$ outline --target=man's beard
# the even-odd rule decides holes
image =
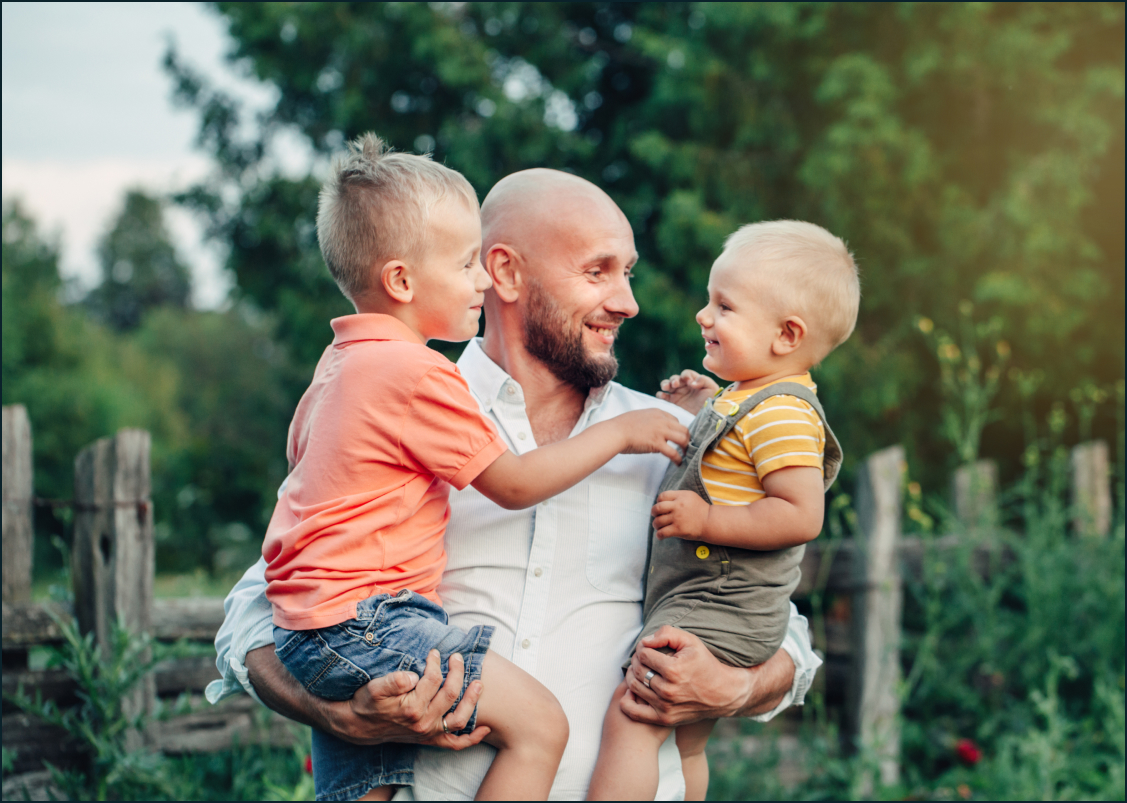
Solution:
[[[583,341],[583,324],[573,331],[570,326],[570,320],[553,298],[545,291],[539,281],[528,281],[528,304],[524,320],[525,345],[530,354],[546,365],[557,378],[584,391],[607,384],[616,376],[618,364],[612,348],[608,354],[596,357],[588,354]]]

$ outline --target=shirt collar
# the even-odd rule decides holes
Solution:
[[[397,341],[405,341],[424,345],[423,341],[403,322],[390,315],[373,313],[347,315],[332,319],[331,326],[334,332],[333,346],[338,346],[348,342],[370,340]]]
[[[482,347],[482,338],[473,338],[467,345],[457,363],[458,368],[467,382],[471,390],[483,404],[486,410],[491,410],[494,402],[507,396],[509,401],[523,402],[523,391],[518,382],[509,375],[487,355]],[[590,389],[584,408],[584,415],[602,405],[615,382],[599,387]],[[508,394],[509,387],[513,390],[512,395]]]

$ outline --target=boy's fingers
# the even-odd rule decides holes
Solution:
[[[682,459],[681,452],[673,445],[667,441],[665,441],[658,450],[677,465],[681,465]]]

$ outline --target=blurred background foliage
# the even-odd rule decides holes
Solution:
[[[58,277],[58,247],[12,199],[3,208],[3,404],[26,403],[34,432],[37,495],[70,497],[73,455],[90,441],[128,425],[152,431],[158,569],[212,590],[255,559],[285,469],[285,432],[330,333],[328,319],[351,311],[319,258],[314,224],[318,188],[330,156],[359,133],[374,130],[402,151],[426,152],[468,176],[482,198],[504,174],[538,165],[572,171],[604,187],[631,220],[641,258],[634,286],[642,312],[622,329],[620,380],[647,393],[668,373],[701,363],[695,312],[704,303],[707,273],[727,234],[744,222],[780,218],[810,219],[846,239],[864,276],[857,333],[815,371],[826,408],[850,458],[845,471],[874,449],[904,443],[910,463],[905,528],[924,537],[949,531],[946,482],[955,466],[986,456],[1000,462],[1010,565],[984,580],[967,567],[970,553],[932,555],[905,599],[905,787],[886,792],[934,797],[1013,797],[1123,797],[1124,6],[1117,4],[683,4],[539,3],[216,4],[212,7],[229,25],[232,65],[275,89],[273,108],[253,113],[212,84],[170,48],[164,61],[175,101],[199,115],[199,144],[215,165],[208,180],[170,199],[130,191],[108,224],[101,248],[102,284],[83,297]],[[788,787],[773,772],[780,755],[714,754],[714,795],[849,797],[866,759],[841,754],[816,692],[807,708],[806,781]],[[1110,441],[1118,475],[1113,538],[1079,544],[1070,534],[1065,446],[1093,437]],[[191,274],[170,245],[163,214],[169,203],[195,210],[224,252],[235,285],[221,310],[199,311],[189,305]],[[69,534],[67,511],[39,509],[36,566],[41,577],[59,565],[46,536]],[[313,156],[307,172],[283,171],[276,153],[285,138],[306,144]],[[973,739],[989,753],[977,769],[952,751],[957,737]]]
[[[579,173],[607,190],[631,220],[641,258],[635,287],[642,313],[622,330],[621,381],[646,392],[675,369],[700,366],[701,348],[694,313],[703,303],[707,273],[727,234],[747,221],[788,217],[815,221],[846,239],[864,274],[859,330],[817,370],[822,396],[852,460],[893,442],[906,444],[914,477],[940,488],[954,465],[980,455],[999,458],[1006,478],[1017,475],[1023,443],[1020,409],[1040,417],[1079,386],[1112,400],[1124,361],[1124,18],[1122,5],[650,4],[217,4],[213,8],[229,25],[232,65],[275,88],[275,106],[254,115],[199,74],[170,47],[165,62],[175,101],[199,114],[199,146],[214,159],[210,179],[171,200],[128,192],[99,249],[104,281],[79,304],[62,305],[56,248],[12,202],[4,211],[4,402],[28,402],[35,427],[39,493],[67,496],[71,457],[86,442],[126,424],[149,427],[156,438],[161,568],[231,569],[253,554],[283,472],[287,420],[330,336],[329,318],[351,311],[322,264],[315,237],[316,194],[329,157],[355,135],[373,129],[401,150],[425,152],[466,174],[482,197],[499,177],[533,165]],[[202,214],[236,281],[225,310],[207,313],[189,308],[190,274],[170,245],[161,210],[172,201]],[[990,371],[989,414],[952,416],[951,376]],[[314,153],[308,176],[283,172],[273,154],[278,136],[298,137]],[[1102,403],[1087,420],[1090,435],[1115,438],[1115,404]],[[941,346],[970,324],[983,358]]]

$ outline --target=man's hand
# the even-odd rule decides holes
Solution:
[[[695,635],[666,625],[643,641],[633,657],[627,677],[628,692],[620,699],[621,710],[632,719],[648,724],[671,727],[708,719],[758,715],[775,709],[793,685],[794,663],[786,651],[780,650],[764,664],[749,668],[732,667],[719,662]],[[655,673],[646,686],[645,676],[651,669]],[[659,652],[658,647],[675,650],[672,654]]]
[[[466,735],[454,735],[468,723],[483,689],[481,681],[472,682],[454,712],[446,714],[458,696],[464,680],[464,662],[460,655],[451,655],[446,682],[442,680],[439,652],[430,651],[422,679],[412,672],[399,672],[371,681],[347,701],[331,702],[310,694],[283,666],[270,646],[247,652],[245,661],[252,683],[263,702],[275,711],[354,744],[413,743],[458,750],[477,744],[490,732],[484,725]],[[449,734],[443,730],[443,715]]]
[[[660,382],[661,390],[655,394],[660,399],[671,402],[695,415],[699,412],[710,397],[720,388],[715,381],[708,377],[690,369],[687,369]]]
[[[651,515],[654,519],[655,534],[659,539],[677,537],[687,540],[701,540],[704,535],[706,524],[711,506],[694,491],[667,491],[660,494],[651,510]]]

